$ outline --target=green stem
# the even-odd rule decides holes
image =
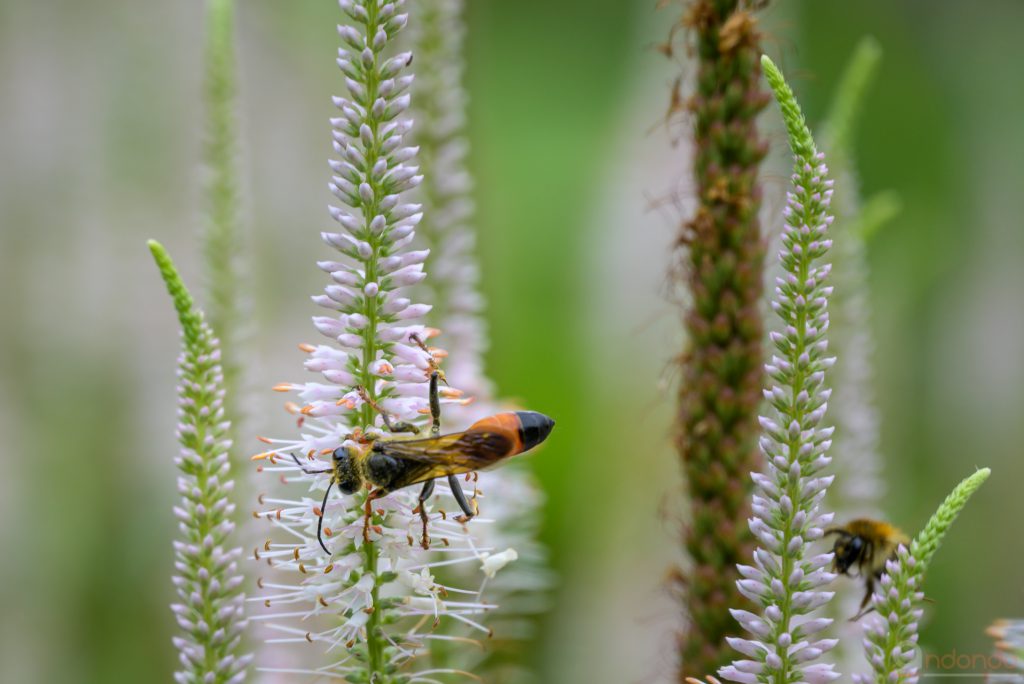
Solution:
[[[366,542],[363,548],[366,561],[366,571],[375,577],[371,594],[372,608],[367,625],[367,672],[370,683],[384,682],[384,645],[379,637],[382,627],[382,616],[379,604],[381,581],[378,575],[378,545]],[[361,384],[372,399],[377,400],[375,379],[369,370],[377,354],[377,335],[379,298],[376,294],[371,297],[366,295],[364,312],[368,321],[363,334],[363,355],[361,367]],[[370,221],[378,214],[380,188],[373,182],[374,197],[371,201],[361,205],[367,238],[373,248],[365,263],[365,283],[377,282],[379,253],[384,245],[385,231],[375,238],[369,228]],[[368,113],[377,97],[379,56],[375,50],[373,66],[366,68],[366,98],[362,105]],[[378,139],[379,125],[375,117],[367,117],[367,124],[372,132],[372,141],[365,155],[367,169],[372,169],[380,155],[380,144]],[[376,2],[367,3],[366,36],[371,37],[376,33],[378,22],[378,6]],[[372,408],[369,404],[362,406],[360,417],[364,430],[372,426],[374,417]],[[375,521],[371,512],[371,524]]]

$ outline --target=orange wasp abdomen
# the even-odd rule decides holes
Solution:
[[[516,412],[505,412],[486,417],[476,422],[469,427],[466,432],[491,433],[502,435],[507,439],[510,447],[503,456],[509,456],[521,453],[530,449],[543,441],[551,431],[554,425],[554,421],[546,415],[531,411],[520,411]]]

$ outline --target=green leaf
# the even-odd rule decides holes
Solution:
[[[878,42],[872,36],[865,36],[858,44],[848,62],[834,94],[831,106],[823,127],[828,145],[830,156],[834,158],[845,158],[849,156],[853,130],[858,122],[867,89],[873,81],[882,57],[882,51]]]
[[[852,231],[865,243],[871,240],[880,228],[891,221],[902,212],[903,206],[901,196],[896,191],[881,191],[864,202],[857,217]]]

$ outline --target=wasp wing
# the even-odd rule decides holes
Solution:
[[[375,445],[375,449],[402,462],[403,469],[400,486],[406,486],[443,476],[455,475],[482,469],[493,464],[508,455],[513,450],[514,440],[507,435],[497,432],[472,430],[432,438],[381,442]]]

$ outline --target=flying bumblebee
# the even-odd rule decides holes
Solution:
[[[328,473],[332,475],[320,509],[317,534],[321,547],[330,555],[322,537],[323,513],[331,486],[336,485],[345,494],[353,494],[366,484],[375,487],[366,498],[364,514],[364,540],[369,541],[369,525],[372,514],[372,502],[398,489],[422,483],[417,510],[423,525],[421,545],[429,549],[427,501],[434,491],[435,478],[446,477],[453,496],[464,514],[456,519],[465,523],[477,514],[475,503],[467,499],[456,476],[492,466],[507,458],[527,451],[545,440],[556,423],[548,416],[532,411],[504,412],[479,420],[462,432],[440,435],[440,403],[438,395],[439,372],[435,367],[430,377],[429,393],[432,421],[430,437],[406,439],[399,438],[373,439],[365,435],[347,441],[333,451],[331,468],[322,470],[307,470],[292,453],[298,466],[308,474]],[[381,407],[374,402],[362,388],[358,388],[363,399],[382,415],[385,425],[390,432],[419,432],[416,427],[407,423],[395,423]]]
[[[872,609],[868,607],[874,588],[874,582],[882,577],[887,561],[896,557],[896,552],[899,545],[909,545],[910,539],[897,528],[885,522],[864,518],[852,520],[840,527],[833,527],[825,530],[825,535],[834,534],[838,536],[833,547],[834,558],[833,569],[840,574],[852,577],[864,577],[866,586],[866,591],[858,612],[850,621],[856,621]],[[856,576],[849,574],[850,568],[855,566],[858,572]]]

